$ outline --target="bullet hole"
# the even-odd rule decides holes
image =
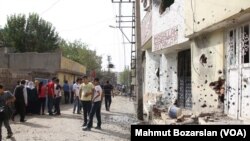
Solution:
[[[213,94],[209,95],[212,96],[213,96]]]
[[[167,71],[164,72],[167,73]]]
[[[209,85],[216,93],[216,94],[220,95],[224,95],[224,90],[223,92],[224,88],[225,79],[223,79],[220,77],[219,76],[218,81],[211,82]]]
[[[203,85],[200,86],[203,87]]]
[[[172,94],[168,93],[169,96]]]
[[[208,63],[207,62],[207,56],[206,58],[205,54],[202,54],[200,57],[200,62],[204,67],[204,64]]]
[[[204,76],[207,77],[207,75]]]
[[[197,23],[198,24],[200,24],[199,20]]]
[[[224,11],[228,10],[226,9],[225,7]]]
[[[204,100],[204,103],[206,103],[206,100]]]
[[[169,77],[169,75],[166,76]]]
[[[219,105],[218,108],[221,108]],[[229,110],[229,105],[228,108]]]
[[[208,105],[204,104],[200,107],[204,108],[207,107],[207,106]]]
[[[202,89],[205,91],[207,89]]]
[[[197,104],[195,103],[194,101],[193,105]]]
[[[207,82],[209,81],[205,80],[205,84],[207,84]]]
[[[167,90],[167,88],[164,89]]]
[[[249,103],[247,103],[246,106],[249,106]]]
[[[244,89],[245,88],[248,86],[244,85]]]
[[[207,96],[206,94],[205,97]]]
[[[200,88],[200,86],[197,86],[197,88]]]
[[[169,89],[172,89],[172,87],[169,87]]]
[[[222,71],[220,70],[219,69],[218,74],[222,74]]]
[[[198,101],[201,102],[200,98]]]
[[[205,18],[203,18],[202,21],[205,21]]]
[[[177,72],[174,73],[177,74]]]
[[[174,91],[177,92],[176,88]]]
[[[216,102],[219,100],[215,99],[213,100]]]
[[[208,68],[212,68],[213,66],[214,65],[209,65]]]
[[[233,102],[232,105],[235,105],[235,102]]]
[[[172,69],[172,67],[169,68]]]
[[[212,105],[209,105],[209,108],[212,108]]]
[[[212,54],[212,51],[208,52],[211,54]]]
[[[201,93],[200,95],[202,95]]]

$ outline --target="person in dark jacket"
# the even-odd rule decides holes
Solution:
[[[6,137],[8,138],[12,137],[13,133],[10,126],[9,121],[10,117],[12,113],[11,107],[10,107],[13,102],[15,101],[15,97],[8,91],[4,91],[4,87],[1,83],[0,86],[0,141],[2,138],[2,124],[4,123],[5,128],[6,126],[8,136]]]
[[[27,89],[28,101],[29,104],[26,109],[26,113],[31,114],[39,114],[40,112],[38,108],[39,101],[38,100],[38,93],[36,87],[35,87],[33,82],[31,80],[30,82],[29,80]]]
[[[113,86],[108,82],[110,81],[106,81],[106,83],[103,87],[105,98],[105,105],[106,111],[110,111],[110,108],[112,100],[111,96],[113,95],[114,98],[113,92],[112,94]]]
[[[15,109],[16,109],[12,117],[13,122],[15,117],[18,113],[20,116],[20,122],[25,122],[26,106],[28,105],[27,94],[27,90],[25,86],[26,81],[24,80],[22,80],[21,83],[21,85],[17,86],[15,90],[14,91],[14,95],[16,99],[15,102]]]

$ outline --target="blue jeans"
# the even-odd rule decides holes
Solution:
[[[77,113],[80,113],[80,101],[78,95],[74,100],[74,106],[73,111],[75,114],[76,107],[77,109]]]
[[[53,114],[52,111],[54,100],[53,96],[48,96],[48,111],[50,115]]]

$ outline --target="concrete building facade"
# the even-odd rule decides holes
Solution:
[[[163,107],[167,107],[173,104],[176,104],[180,107],[188,109],[192,108],[191,78],[190,42],[184,35],[185,28],[184,15],[184,0],[178,0],[165,3],[159,0],[154,0],[151,4],[151,10],[147,9],[147,13],[142,21],[142,49],[145,51],[144,80],[145,108],[150,108],[147,103],[155,104],[155,102],[160,103]],[[149,38],[147,33],[151,33]]]
[[[144,65],[144,94],[148,96],[148,93],[162,93],[162,101],[164,105],[175,104],[180,107],[187,109],[191,109],[193,113],[198,114],[204,112],[223,112],[229,116],[238,119],[250,119],[250,114],[249,110],[250,102],[250,55],[249,51],[250,17],[250,1],[246,0],[235,1],[233,0],[223,0],[219,1],[213,0],[171,0],[167,1],[153,0],[151,3],[151,10],[148,12],[151,17],[151,21],[145,16],[142,22],[142,40],[143,44],[142,48],[145,52]],[[146,36],[149,28],[145,25],[151,25],[152,34],[150,38]],[[148,24],[150,22],[153,24]]]
[[[214,0],[185,0],[185,17],[186,25],[185,34],[191,41],[192,58],[193,62],[192,69],[192,81],[193,79],[192,91],[194,96],[193,100],[196,105],[193,110],[200,111],[210,111],[223,110],[227,115],[237,119],[249,119],[250,117],[249,107],[250,101],[250,85],[249,80],[250,76],[249,57],[249,45],[250,1],[246,0],[235,1],[233,0],[222,0],[218,1]],[[223,96],[221,101],[218,96]],[[213,84],[217,84],[216,88]]]

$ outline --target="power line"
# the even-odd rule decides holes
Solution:
[[[49,7],[39,14],[42,15],[51,9],[58,3],[62,0],[58,0],[55,2]]]
[[[80,27],[69,29],[65,29],[61,30],[61,32],[68,31],[72,31],[76,30],[85,29],[90,27],[95,26],[99,24],[100,24],[110,21],[111,19],[115,19],[115,17],[111,18],[105,19],[104,20],[98,21],[97,22],[86,25],[84,25]]]

